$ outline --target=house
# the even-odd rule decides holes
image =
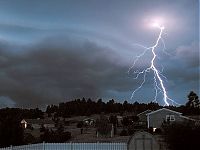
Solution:
[[[22,126],[25,128],[27,128],[27,126],[30,126],[34,129],[40,129],[42,125],[46,128],[51,129],[51,128],[55,128],[55,124],[53,120],[47,119],[23,119],[21,122]]]
[[[161,128],[161,124],[162,125],[164,121],[169,122],[179,122],[183,121],[190,120],[190,118],[183,116],[182,117],[182,113],[171,110],[166,108],[161,108],[163,109],[159,109],[146,114],[147,116],[147,124],[148,128],[152,127],[155,131],[156,128]]]
[[[21,124],[24,129],[26,129],[28,124],[26,120],[24,118],[22,121],[21,119]]]

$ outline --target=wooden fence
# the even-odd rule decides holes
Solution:
[[[0,148],[0,150],[127,150],[127,144],[125,143],[41,143],[37,144],[26,145],[18,146],[12,146],[4,148]]]

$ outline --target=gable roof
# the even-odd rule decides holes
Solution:
[[[22,121],[21,119],[21,122],[22,124],[27,123],[24,118]]]
[[[163,109],[159,109],[155,111],[153,111],[149,113],[147,113],[147,115],[151,115],[160,111],[164,111],[163,110],[167,111],[178,114],[179,115],[183,114],[182,113],[175,111],[165,108],[161,108]]]
[[[186,116],[182,116],[181,114],[180,118],[181,117],[188,120],[193,121],[198,121],[194,119]]]

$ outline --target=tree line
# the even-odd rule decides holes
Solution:
[[[64,118],[72,116],[89,115],[87,116],[94,114],[99,114],[103,112],[106,113],[118,113],[122,114],[126,112],[131,112],[135,114],[137,114],[146,110],[156,110],[161,108],[164,106],[160,106],[158,103],[152,102],[146,104],[144,103],[140,103],[136,102],[132,103],[125,101],[122,103],[117,102],[113,99],[108,101],[109,102],[104,102],[100,99],[96,101],[92,101],[89,97],[88,99],[83,98],[81,99],[75,99],[75,100],[63,103],[59,103],[58,105],[48,105],[46,111],[46,112],[50,117],[53,113],[55,117],[64,117]],[[200,113],[200,103],[197,95],[195,92],[191,91],[188,95],[188,100],[185,105],[177,106],[168,106],[167,108],[183,113],[183,115],[199,115]]]
[[[57,116],[66,118],[67,117],[73,116],[86,115],[88,116],[94,114],[99,114],[103,112],[107,114],[108,113],[119,113],[123,114],[125,112],[132,112],[136,114],[146,110],[148,109],[155,110],[161,108],[158,103],[151,102],[147,104],[143,103],[133,102],[135,103],[129,103],[126,101],[122,102],[124,103],[119,103],[112,99],[107,102],[103,102],[102,99],[100,99],[96,101],[92,101],[90,98],[86,100],[87,99],[83,98],[81,99],[75,99],[75,100],[63,103],[61,103],[58,105],[51,105],[47,106],[46,112],[50,117],[53,113],[57,118]]]

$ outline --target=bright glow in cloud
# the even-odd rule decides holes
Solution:
[[[149,20],[150,24],[149,22],[150,26],[151,27],[155,27],[161,29],[161,28],[164,29],[164,25],[163,27],[164,23],[164,19],[162,18],[153,18],[155,19],[151,19]]]

